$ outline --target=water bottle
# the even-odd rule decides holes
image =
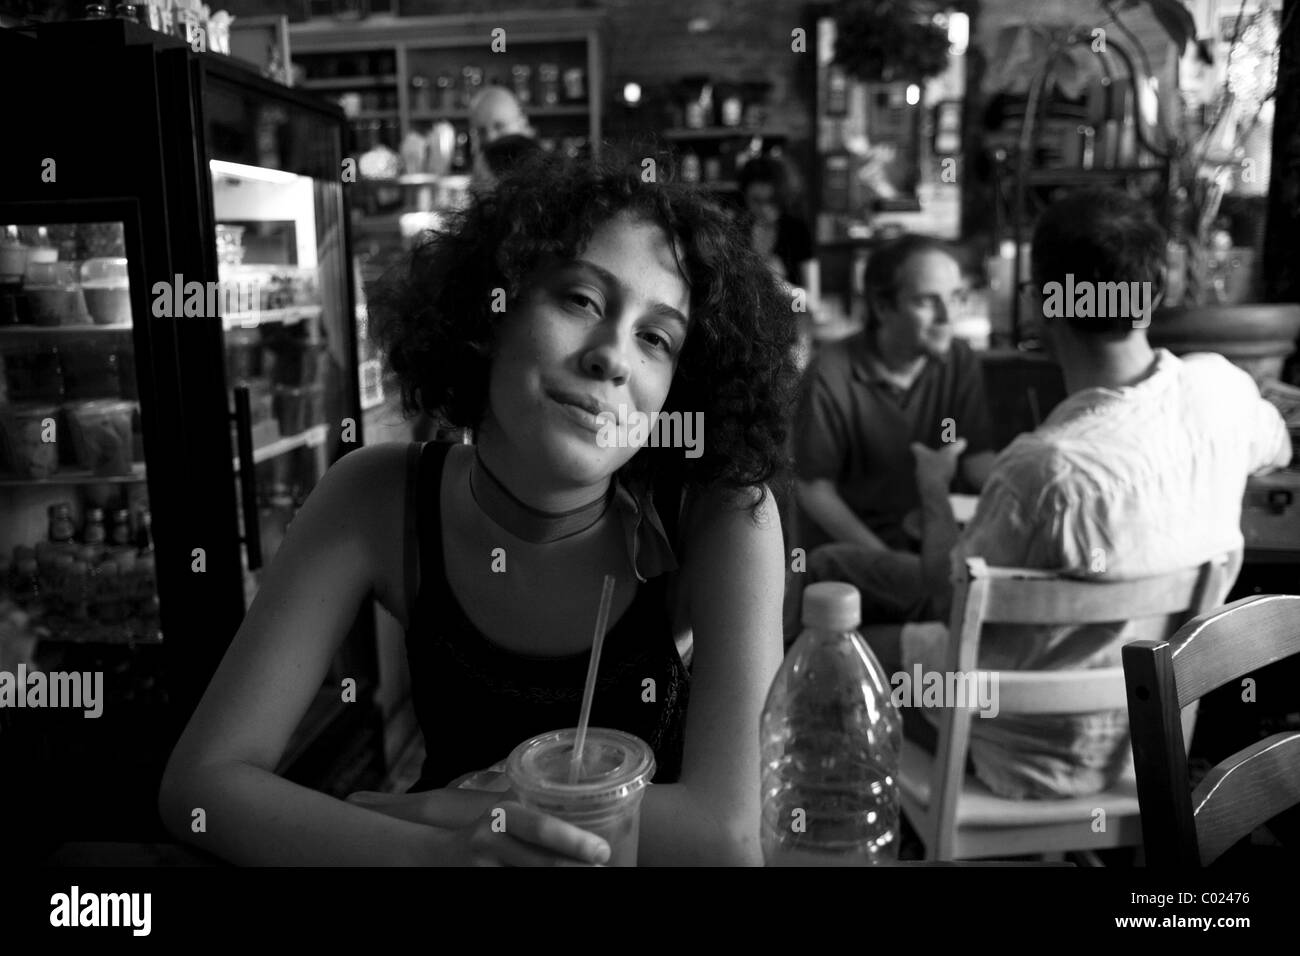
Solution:
[[[762,780],[762,845],[766,865],[860,866],[885,863],[897,859],[899,836],[898,764],[902,738],[901,718],[892,702],[888,676],[857,630],[860,623],[860,599],[857,589],[845,583],[825,582],[809,586],[804,593],[802,621],[805,628],[790,650],[769,691],[761,720]]]

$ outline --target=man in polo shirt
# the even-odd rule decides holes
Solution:
[[[797,635],[799,596],[807,585],[822,580],[848,580],[860,589],[865,623],[920,620],[928,609],[921,574],[917,515],[920,505],[912,444],[934,447],[949,443],[961,451],[960,472],[968,487],[978,492],[993,464],[989,422],[978,358],[965,343],[954,339],[950,318],[965,290],[960,266],[947,245],[934,238],[912,235],[899,238],[872,253],[865,276],[869,321],[865,331],[823,350],[806,374],[794,432],[798,528],[795,539],[807,554],[807,571],[790,577],[786,610],[787,641]]]

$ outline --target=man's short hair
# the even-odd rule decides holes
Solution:
[[[1032,238],[1032,278],[1040,290],[1050,282],[1065,284],[1067,275],[1073,276],[1073,282],[1110,283],[1151,282],[1152,303],[1163,289],[1167,239],[1148,204],[1113,188],[1090,187],[1072,192],[1052,203],[1039,219]],[[1076,330],[1094,334],[1126,334],[1134,328],[1133,316],[1079,317],[1063,316]]]
[[[864,274],[864,285],[868,308],[868,324],[874,325],[876,320],[873,314],[875,302],[894,303],[898,290],[900,273],[908,261],[915,255],[930,252],[939,252],[948,256],[961,267],[963,258],[950,243],[936,237],[919,234],[905,234],[884,243],[871,251]]]

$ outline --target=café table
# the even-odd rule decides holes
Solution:
[[[43,864],[50,867],[202,867],[227,866],[225,862],[200,850],[186,845],[169,843],[79,842],[63,844]],[[999,861],[995,860],[947,861],[901,860],[887,865],[902,867],[1073,867],[1074,863],[1059,861]]]

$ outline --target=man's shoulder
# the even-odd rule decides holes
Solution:
[[[1020,492],[1036,491],[1040,493],[1053,487],[1060,488],[1083,478],[1088,466],[1088,460],[1070,441],[1040,429],[1017,436],[998,456],[990,480],[1006,484]]]
[[[982,366],[980,357],[967,341],[959,338],[954,338],[943,366],[949,374],[958,379],[965,379],[982,374]]]
[[[1235,365],[1219,353],[1191,353],[1180,356],[1169,355],[1167,360],[1179,376],[1192,383],[1196,389],[1206,388],[1235,389],[1258,397],[1258,389],[1250,375],[1243,369]]]
[[[865,330],[845,338],[823,345],[810,365],[807,375],[811,379],[820,379],[829,383],[849,380],[854,373],[855,368],[864,364],[867,347],[867,334]]]

